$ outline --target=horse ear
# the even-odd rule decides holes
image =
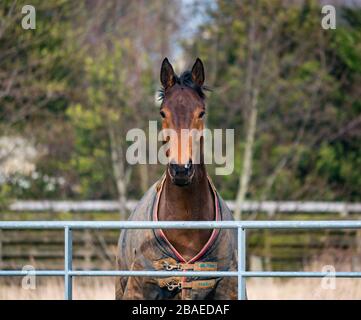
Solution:
[[[192,78],[193,82],[200,86],[202,86],[205,80],[205,78],[204,67],[202,62],[198,57],[192,68],[191,74],[192,72]]]
[[[160,80],[165,90],[171,87],[175,84],[175,74],[172,66],[167,58],[164,58],[163,62],[162,63],[160,75]]]

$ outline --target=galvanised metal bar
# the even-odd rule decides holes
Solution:
[[[72,229],[68,226],[66,226],[64,232],[64,253],[65,257],[64,262],[64,269],[65,273],[64,278],[64,288],[65,300],[72,300],[72,276],[70,273],[72,269]]]
[[[361,229],[361,221],[357,220],[343,220],[341,221],[222,221],[218,222],[214,221],[141,221],[55,221],[4,221],[0,222],[0,229],[62,229],[67,226],[72,229],[156,229],[160,228],[165,229],[233,229],[241,228],[248,229]]]
[[[224,228],[238,229],[238,271],[220,271],[204,272],[186,271],[188,277],[238,277],[238,299],[246,299],[245,281],[247,277],[306,277],[317,278],[321,277],[356,278],[361,278],[361,272],[337,272],[333,273],[325,272],[254,272],[246,271],[246,229],[361,229],[361,221],[350,221],[225,221],[219,222],[199,221],[195,222],[183,221],[172,222],[168,221],[155,222],[145,221],[107,221],[103,222],[85,221],[6,221],[0,222],[0,229],[64,229],[64,239],[65,249],[64,270],[43,270],[35,271],[35,275],[40,276],[64,276],[65,284],[65,299],[72,299],[72,276],[155,276],[159,277],[180,276],[184,276],[184,271],[84,271],[72,270],[72,229],[155,229],[162,228],[197,229]],[[29,273],[25,270],[0,270],[0,276],[23,276]]]
[[[269,271],[259,272],[245,271],[241,272],[235,271],[187,271],[187,276],[194,277],[237,277],[240,275],[243,277],[283,277],[314,278],[319,278],[329,276],[340,278],[361,278],[361,272],[337,272],[333,273],[327,272],[297,272],[291,271],[279,272]],[[167,277],[171,276],[178,277],[184,276],[184,271],[101,271],[97,271],[93,270],[89,271],[78,270],[74,270],[69,273],[74,276],[154,276]]]
[[[327,272],[298,272],[290,271],[280,272],[274,271],[266,272],[268,271],[261,272],[245,271],[240,273],[242,277],[255,277],[259,278],[270,277],[285,277],[308,278],[320,278],[330,276],[337,278],[361,278],[361,272],[337,272],[333,273]],[[128,277],[135,276],[143,276],[147,277],[151,276],[164,277],[175,276],[177,277],[184,276],[184,271],[132,271],[126,270],[122,271],[112,270],[73,270],[68,272],[69,276],[75,276],[98,277],[102,276],[106,277],[113,276],[124,276]],[[195,272],[191,271],[187,271],[187,276],[194,277],[238,277],[239,275],[238,271],[214,271],[210,272],[206,271],[199,271]],[[31,271],[31,274],[35,274],[37,276],[65,276],[65,270],[38,270],[36,271]],[[29,271],[17,270],[0,270],[0,276],[25,276],[29,274]]]
[[[246,229],[361,229],[361,221],[351,220],[337,220],[335,221],[240,221],[239,224],[242,227]]]
[[[63,276],[65,275],[65,271],[63,270],[35,270],[30,272],[29,270],[0,270],[0,276],[25,276],[31,274],[31,275],[40,276]]]
[[[266,271],[262,272],[258,272],[246,271],[243,276],[246,277],[284,277],[307,278],[320,278],[324,277],[347,278],[361,278],[361,272],[300,272],[288,271],[282,272],[272,271],[268,272]]]
[[[247,277],[282,277],[313,278],[320,278],[330,276],[338,278],[361,278],[361,272],[337,272],[333,273],[327,272],[296,272],[292,271],[278,272],[272,271],[268,272],[266,271],[262,272],[242,271],[241,272],[235,271],[187,271],[187,276],[194,277],[240,277],[238,276]],[[101,270],[97,271],[93,270],[89,271],[78,270],[74,270],[68,273],[73,276],[149,276],[170,277],[168,276],[180,277],[184,276],[184,271],[103,271]],[[246,292],[244,289],[244,295]]]
[[[244,277],[244,273],[246,269],[246,230],[242,228],[238,228],[238,250],[237,248],[238,256],[238,299],[241,300],[245,300],[246,298],[246,278]]]

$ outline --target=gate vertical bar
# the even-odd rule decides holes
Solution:
[[[68,272],[72,270],[72,231],[70,227],[69,226],[65,226],[64,234],[65,238],[64,243],[65,243],[64,254],[65,255],[64,260],[65,265],[64,266],[65,275],[64,282],[64,288],[65,300],[72,300],[72,276],[68,274],[70,273]]]
[[[238,284],[238,299],[241,300],[245,300],[246,298],[246,277],[243,276],[243,272],[247,271],[246,270],[246,231],[244,228],[240,227],[238,229]]]

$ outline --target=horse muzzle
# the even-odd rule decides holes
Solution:
[[[189,160],[185,165],[181,165],[176,163],[172,160],[169,164],[168,171],[173,183],[178,186],[185,186],[190,184],[194,175],[194,167],[192,163],[192,160]]]

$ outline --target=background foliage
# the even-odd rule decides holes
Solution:
[[[249,199],[361,201],[361,40],[361,8],[356,6],[337,6],[337,30],[322,30],[320,23],[322,16],[318,1],[227,1],[223,0],[198,2],[158,1],[31,1],[37,11],[36,30],[23,30],[20,24],[23,1],[2,0],[0,6],[0,187],[0,199],[119,199],[121,204],[127,198],[138,198],[160,175],[163,168],[156,166],[128,166],[124,160],[126,146],[125,135],[128,129],[135,127],[147,129],[148,121],[159,119],[155,94],[159,86],[159,69],[162,58],[167,55],[174,58],[177,71],[191,64],[198,55],[206,65],[206,81],[213,90],[208,96],[208,126],[212,128],[236,128],[235,173],[229,176],[214,176],[216,184],[224,198],[235,199],[239,191],[247,145],[251,148],[251,168],[244,196]],[[24,162],[14,169],[11,164],[19,148],[25,152],[21,145],[36,150],[35,156],[26,156]],[[250,116],[257,111],[253,145],[248,144]],[[31,165],[25,170],[28,161]]]

